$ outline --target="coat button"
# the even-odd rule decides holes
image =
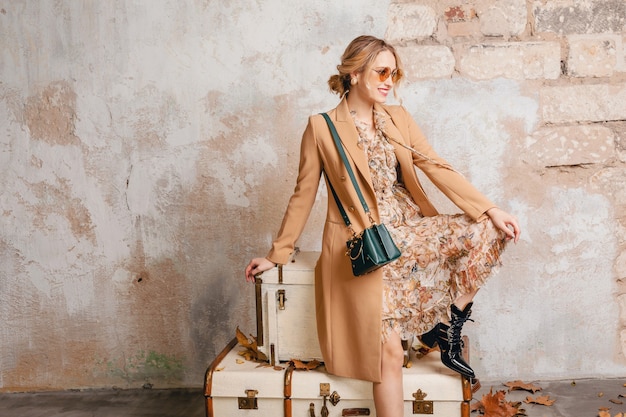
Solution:
[[[349,211],[354,212],[355,210],[354,206],[350,206],[349,209]]]
[[[345,182],[346,178],[345,176],[341,176],[340,178],[343,182],[344,180]]]

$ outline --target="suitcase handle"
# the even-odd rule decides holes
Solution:
[[[347,408],[342,410],[342,416],[369,416],[370,414],[370,409],[368,408]]]

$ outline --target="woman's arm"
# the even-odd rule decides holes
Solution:
[[[405,139],[412,148],[418,151],[420,155],[413,154],[413,164],[419,168],[439,190],[443,192],[451,201],[472,218],[476,220],[488,210],[497,206],[478,190],[461,174],[457,171],[445,160],[439,156],[428,142],[421,130],[408,112],[403,108],[405,120],[408,126],[409,137]]]
[[[508,239],[513,239],[514,243],[518,242],[521,231],[516,217],[508,213],[497,207],[493,207],[486,211],[486,213],[490,218],[492,222],[497,228],[501,230],[506,234]]]
[[[246,281],[251,282],[255,282],[255,275],[259,274],[272,268],[276,266],[276,264],[270,261],[266,258],[254,258],[249,263],[245,270]]]
[[[518,241],[521,231],[516,218],[498,207],[487,198],[459,173],[452,168],[445,160],[438,155],[430,145],[416,123],[403,107],[408,124],[409,136],[409,144],[426,157],[424,158],[413,154],[413,161],[445,195],[466,213],[475,219],[477,219],[486,214],[497,228],[502,230],[510,240]]]
[[[295,248],[295,243],[300,236],[305,226],[315,201],[322,171],[322,163],[317,144],[314,126],[310,117],[308,124],[303,135],[301,144],[299,170],[295,188],[287,206],[280,229],[271,249],[266,258],[276,264],[286,264]]]
[[[322,170],[322,164],[317,147],[314,128],[310,117],[308,124],[303,135],[301,143],[299,169],[295,188],[285,211],[280,229],[267,256],[263,258],[255,258],[250,261],[245,270],[245,274],[247,282],[253,282],[256,275],[272,268],[277,264],[286,264],[295,248],[295,243],[300,236],[312,209],[316,196]]]

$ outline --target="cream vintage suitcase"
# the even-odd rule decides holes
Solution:
[[[238,353],[246,349],[237,343],[237,339],[233,339],[206,370],[204,392],[207,417],[303,417],[376,416],[372,394],[372,383],[329,375],[322,366],[313,370],[303,371],[283,363],[274,366],[246,360]],[[403,369],[404,382],[405,417],[430,415],[434,417],[469,417],[472,392],[469,380],[449,370],[441,364],[437,350],[418,358],[411,349],[410,367]]]
[[[290,262],[267,271],[257,276],[255,288],[256,296],[257,340],[259,350],[267,356],[272,364],[281,361],[288,361],[292,359],[297,359],[306,361],[315,359],[322,361],[317,334],[315,310],[314,281],[314,269],[320,253],[314,252],[296,251]]]
[[[327,416],[331,417],[348,416],[376,416],[372,393],[372,383],[334,376],[326,373],[324,367],[309,371],[302,371],[288,368],[285,379],[285,416]],[[450,370],[441,363],[438,350],[424,356],[416,355],[411,349],[410,368],[403,368],[404,402],[404,417],[429,415],[435,417],[470,417],[470,402],[472,398],[472,388],[469,380]]]
[[[207,417],[242,416],[275,417],[345,416],[375,415],[372,393],[372,384],[368,382],[338,377],[326,373],[323,366],[311,371],[300,371],[288,366],[286,362],[292,359],[309,360],[313,359],[322,360],[317,339],[314,297],[314,269],[320,252],[299,252],[288,264],[265,272],[256,278],[257,334],[258,350],[266,354],[272,366],[260,366],[255,362],[243,362],[237,351],[244,348],[237,345],[235,340],[221,353],[207,370],[205,384]],[[405,417],[428,414],[437,417],[469,416],[472,388],[470,382],[442,365],[437,350],[422,357],[411,350],[410,367],[403,369],[404,379]]]
[[[235,337],[216,358],[206,371],[204,387],[206,417],[277,417],[284,416],[285,397],[284,392],[284,384],[287,365],[273,367],[268,364],[263,364],[245,359],[238,353],[247,349],[238,344]]]

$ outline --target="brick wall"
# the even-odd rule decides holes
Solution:
[[[522,0],[470,1],[417,1],[394,2],[389,7],[387,39],[399,46],[407,70],[409,83],[461,78],[477,82],[499,79],[515,80],[523,91],[531,92],[538,97],[538,122],[528,134],[517,138],[516,161],[519,170],[508,172],[509,176],[527,177],[527,187],[535,186],[565,190],[582,188],[591,194],[601,195],[613,206],[606,225],[613,236],[607,237],[607,246],[597,251],[608,251],[611,246],[614,273],[612,277],[578,276],[569,258],[571,279],[599,280],[611,280],[621,313],[614,316],[621,346],[615,346],[615,357],[623,358],[626,348],[626,210],[626,62],[626,2],[619,0],[598,1],[592,0],[526,1]],[[579,218],[574,223],[594,220]],[[516,181],[523,188],[524,178]],[[550,252],[550,244],[542,250]],[[554,209],[560,209],[557,199]]]

